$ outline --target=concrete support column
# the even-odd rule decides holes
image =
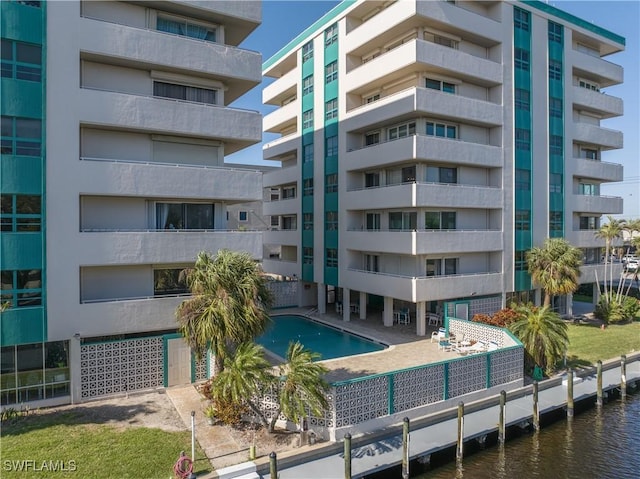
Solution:
[[[421,301],[416,303],[416,334],[419,336],[426,336],[426,327],[427,323],[426,318],[426,301]]]
[[[359,308],[360,312],[359,317],[361,319],[366,319],[367,315],[367,310],[366,312],[367,304],[367,293],[363,291],[359,292]]]
[[[350,305],[351,303],[350,298],[351,290],[348,288],[343,288],[343,321],[348,322],[350,321],[350,316],[351,314],[350,309]]]
[[[326,314],[326,285],[322,283],[319,283],[318,286],[317,294],[318,298],[318,303],[317,308],[319,313],[322,314]]]
[[[384,326],[391,327],[393,326],[393,301],[394,301],[392,297],[385,296],[384,299],[383,322]]]
[[[592,293],[593,297],[593,303],[594,305],[598,304],[598,302],[600,298],[601,291],[598,283],[593,283],[593,287],[592,285],[593,291]]]
[[[569,293],[566,298],[566,313],[569,317],[573,316],[573,294]]]
[[[69,355],[70,377],[70,383],[71,403],[76,404],[81,402],[81,346],[80,335],[78,334],[70,338],[69,343]]]
[[[542,306],[543,296],[542,290],[540,289],[536,289],[534,293],[534,304],[537,306]]]

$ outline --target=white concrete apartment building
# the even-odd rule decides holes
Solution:
[[[175,311],[187,290],[179,271],[192,264],[198,252],[226,248],[248,252],[258,260],[262,257],[262,232],[228,228],[228,206],[262,200],[262,172],[257,169],[225,166],[224,156],[261,141],[261,115],[256,111],[238,110],[227,105],[261,82],[261,54],[238,47],[261,22],[261,2],[207,1],[156,1],[150,2],[88,1],[43,2],[3,1],[2,86],[13,94],[12,102],[2,100],[3,301],[10,300],[10,309],[2,314],[2,404],[42,401],[46,403],[76,401],[117,392],[189,382],[207,375],[208,361],[195,362],[188,347],[176,333]],[[26,197],[37,205],[37,228],[20,228],[20,208]],[[12,131],[39,146],[21,149],[21,139],[7,137]]]
[[[623,82],[623,68],[609,61],[608,56],[624,49],[624,38],[540,1],[343,1],[263,64],[263,76],[274,80],[263,90],[263,103],[277,107],[263,118],[263,131],[281,135],[263,146],[263,159],[282,161],[282,170],[264,175],[264,186],[272,190],[272,200],[263,207],[275,230],[264,235],[264,243],[282,245],[281,258],[264,261],[265,270],[300,279],[299,305],[317,305],[320,312],[335,307],[346,319],[367,317],[367,310],[381,310],[384,324],[391,327],[400,310],[408,309],[418,334],[424,334],[427,313],[441,314],[444,301],[449,303],[449,314],[470,319],[476,312],[494,312],[514,297],[537,299],[527,272],[523,253],[548,237],[563,237],[585,251],[581,282],[594,283],[596,271],[602,279],[601,241],[593,237],[603,215],[622,213],[622,198],[600,196],[600,184],[622,180],[622,166],[603,161],[608,150],[623,148],[622,133],[606,128],[606,119],[623,115],[623,100],[602,91]],[[571,308],[571,301],[558,301],[561,312]]]

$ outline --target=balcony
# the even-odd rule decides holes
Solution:
[[[417,159],[477,167],[490,168],[501,168],[503,163],[502,149],[499,147],[451,139],[420,135],[416,135],[374,145],[373,145],[346,153],[346,163],[348,171],[361,170],[368,170],[382,167],[388,164],[391,157],[396,162]]]
[[[296,229],[291,230],[272,230],[263,232],[263,240],[264,244],[283,245],[293,246],[300,247],[301,236],[300,231]]]
[[[621,131],[609,129],[585,123],[573,123],[574,129],[573,135],[574,140],[579,142],[601,146],[605,149],[621,149],[623,146],[623,135]]]
[[[382,296],[389,296],[401,300],[412,302],[443,300],[462,297],[479,295],[500,294],[503,288],[503,275],[499,273],[483,273],[430,277],[415,277],[389,274],[352,269],[348,269],[342,273],[343,284],[347,287],[351,286],[361,291]]]
[[[84,194],[125,196],[141,196],[165,198],[191,198],[248,202],[262,200],[262,172],[222,167],[208,167],[161,163],[125,161],[121,160],[83,158],[76,167],[74,184],[76,189]]]
[[[613,85],[621,84],[624,80],[624,73],[622,67],[596,56],[583,52],[575,50],[570,50],[568,63],[573,64],[573,74],[584,77],[595,81],[602,87],[607,87]]]
[[[270,84],[263,89],[262,98],[263,103],[277,106],[281,105],[284,100],[296,95],[297,91],[297,82],[299,81],[300,73],[296,70],[291,70],[281,77],[276,79]]]
[[[502,209],[502,189],[493,187],[453,184],[423,183],[405,183],[401,184],[347,191],[344,200],[350,210],[366,210],[411,207],[477,208],[488,209]]]
[[[265,115],[263,119],[263,128],[265,132],[278,133],[285,129],[297,125],[297,119],[300,107],[300,101],[295,100]]]
[[[582,158],[573,158],[573,164],[574,168],[573,175],[575,177],[579,177],[595,179],[605,182],[618,182],[623,180],[623,167],[621,164],[605,162]]]
[[[262,265],[264,272],[274,274],[291,277],[297,276],[300,277],[301,273],[300,265],[294,261],[289,261],[273,259],[266,259],[266,258],[262,260]]]
[[[191,263],[200,251],[217,251],[222,248],[249,252],[254,259],[262,258],[262,232],[254,231],[206,230],[145,230],[143,231],[96,231],[79,233],[77,246],[74,250],[74,261],[81,265],[127,265],[146,264]]]
[[[111,127],[122,129],[144,130],[156,133],[173,135],[198,136],[204,138],[224,140],[225,145],[225,156],[262,140],[261,116],[258,112],[168,99],[81,88],[77,98],[77,115],[82,125],[100,125],[106,128]]]
[[[503,247],[502,235],[501,231],[475,230],[450,230],[446,231],[424,230],[411,231],[407,230],[400,231],[394,230],[352,230],[344,233],[343,238],[350,249],[361,251],[373,251],[392,254],[409,254],[416,255],[473,252],[502,251]]]
[[[580,267],[581,274],[580,279],[580,284],[600,282],[605,280],[605,265],[604,264],[592,264],[584,265]],[[609,263],[607,266],[607,278],[609,278],[611,273],[614,279],[615,285],[623,270],[622,263]]]
[[[300,177],[300,169],[297,165],[295,166],[287,167],[265,172],[263,176],[263,185],[265,188],[289,184],[296,183]],[[266,201],[264,204],[268,204]]]
[[[596,248],[603,247],[605,241],[601,238],[599,238],[595,235],[598,230],[575,230],[568,232],[566,239],[574,246],[580,248]]]
[[[295,215],[299,211],[300,207],[300,199],[292,198],[288,199],[282,199],[277,201],[263,202],[263,214],[266,216],[291,215]]]
[[[572,211],[583,213],[606,214],[621,214],[623,211],[623,199],[619,197],[583,195],[576,194],[572,195],[573,203]]]
[[[623,102],[621,98],[616,97],[577,86],[573,86],[573,98],[574,108],[585,110],[596,113],[603,118],[609,118],[623,115]]]
[[[245,50],[232,46],[198,40],[193,38],[138,28],[81,17],[79,24],[80,51],[83,58],[91,58],[96,56],[116,59],[119,64],[135,66],[146,64],[151,67],[160,66],[166,69],[200,73],[226,82],[225,101],[230,103],[261,82],[261,55],[256,52]]]
[[[301,140],[297,133],[293,133],[276,139],[264,144],[263,145],[263,159],[268,160],[273,160],[278,161],[283,156],[287,156],[295,152],[298,157],[297,152],[301,145]]]

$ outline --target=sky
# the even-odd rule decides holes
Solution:
[[[624,99],[624,116],[605,120],[601,123],[603,127],[622,131],[624,135],[624,149],[602,153],[602,161],[622,164],[624,168],[623,182],[612,184],[603,184],[600,195],[623,197],[625,211],[617,218],[640,219],[640,73],[640,0],[619,1],[615,0],[549,0],[549,4],[620,35],[626,38],[626,51],[605,57],[609,61],[624,66],[624,84],[606,88],[606,93]],[[340,2],[336,1],[292,0],[262,0],[262,23],[239,47],[260,52],[264,62],[305,29]],[[261,111],[264,115],[275,108],[262,105],[262,89],[271,81],[268,79],[232,104],[231,106]],[[250,164],[278,164],[262,161],[262,144],[257,144],[228,157],[227,162]],[[265,134],[263,141],[270,141],[278,135]]]

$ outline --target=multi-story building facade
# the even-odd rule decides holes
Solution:
[[[176,333],[175,311],[187,289],[180,271],[192,264],[199,250],[215,252],[222,248],[248,251],[257,259],[262,257],[262,232],[228,229],[227,205],[262,200],[262,171],[225,167],[224,157],[261,140],[261,115],[256,111],[238,110],[227,105],[261,82],[261,54],[238,47],[261,22],[260,2],[178,1],[154,2],[78,1],[56,2],[2,1],[2,12],[2,241],[2,300],[8,308],[1,315],[2,404],[38,401],[67,402],[127,390],[187,382],[206,373],[206,361],[195,364],[189,349]]]
[[[355,312],[365,319],[368,309],[381,310],[384,325],[393,325],[393,311],[408,307],[417,322],[417,334],[424,334],[426,313],[439,313],[444,301],[458,305],[456,316],[469,318],[478,304],[497,309],[513,297],[536,299],[524,259],[525,252],[548,237],[563,237],[586,253],[581,282],[589,283],[602,276],[600,241],[593,237],[603,215],[622,213],[622,198],[600,196],[600,184],[622,180],[622,166],[602,161],[604,151],[622,148],[622,133],[605,128],[603,120],[623,114],[622,100],[601,90],[622,83],[624,69],[604,58],[624,49],[625,38],[539,1],[416,1],[343,1],[263,64],[263,76],[274,79],[263,91],[263,103],[278,107],[264,117],[263,131],[281,135],[263,147],[264,159],[282,161],[282,171],[265,175],[264,186],[280,192],[263,210],[277,229],[264,236],[265,243],[281,245],[283,254],[278,261],[264,261],[266,271],[298,277],[306,286],[300,289],[300,304],[317,304],[321,313],[333,300],[354,306],[342,308],[345,321]]]

